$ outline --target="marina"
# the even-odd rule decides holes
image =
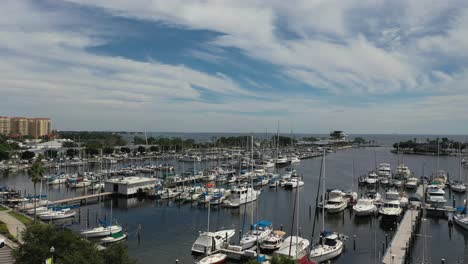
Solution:
[[[173,187],[168,191],[180,193],[164,199],[164,191],[155,200],[136,195],[136,190],[127,199],[125,193],[119,194],[119,185],[114,193],[114,184],[133,182],[138,182],[139,177],[147,179],[148,184],[158,185],[162,174],[140,172],[133,176],[114,176],[116,181],[109,181],[107,190],[98,191],[81,189],[68,189],[63,186],[43,186],[50,205],[81,203],[80,207],[71,210],[78,213],[63,223],[73,230],[79,230],[105,216],[109,217],[109,203],[113,201],[112,217],[128,229],[125,240],[131,254],[141,261],[152,258],[147,252],[150,246],[152,254],[159,254],[168,262],[191,263],[199,259],[190,255],[189,250],[199,231],[205,229],[208,210],[210,230],[230,229],[239,230],[248,222],[258,218],[271,220],[273,230],[283,230],[290,234],[291,215],[294,205],[294,196],[298,192],[300,209],[297,217],[299,233],[308,238],[312,243],[316,243],[321,228],[316,229],[313,237],[311,228],[314,221],[314,203],[320,172],[321,157],[314,159],[306,159],[292,165],[296,173],[302,175],[303,186],[288,191],[276,184],[272,189],[267,184],[260,192],[257,201],[238,205],[233,209],[221,205],[185,202],[178,198],[185,194],[182,190],[194,184],[205,186],[212,181],[206,174],[179,181],[175,177]],[[408,260],[421,258],[417,249],[421,240],[413,234],[418,231],[415,226],[420,210],[414,209],[412,203],[420,203],[424,194],[420,183],[417,189],[407,189],[403,186],[398,190],[409,197],[409,207],[402,216],[399,224],[383,222],[374,216],[358,216],[353,213],[352,205],[336,213],[325,212],[326,229],[330,228],[350,238],[344,242],[346,248],[339,258],[332,260],[336,263],[380,260],[387,263],[389,257],[393,256],[393,261],[404,259]],[[327,163],[327,186],[335,190],[343,189],[343,195],[353,189],[360,197],[372,190],[385,198],[386,188],[379,185],[359,186],[357,175],[373,167],[373,159],[385,161],[395,168],[399,157],[391,153],[387,147],[375,148],[343,149],[326,155]],[[227,255],[227,259],[234,261],[245,260],[259,256],[255,247],[247,249],[237,248],[240,238],[237,230],[231,240],[232,244],[212,252]],[[447,221],[448,216],[455,211],[450,202],[442,207],[425,206],[430,220]],[[24,189],[31,184],[20,173],[13,177],[3,178],[3,183],[18,189]],[[405,157],[405,162],[413,171],[414,175],[422,175],[418,157]],[[462,203],[464,195],[446,191],[447,201],[455,201],[456,207]],[[175,172],[186,171],[187,163],[164,159],[164,163],[171,163]],[[208,172],[212,166],[216,166],[217,161],[196,162],[195,166]],[[452,157],[441,157],[439,167],[450,168],[456,162]],[[154,239],[155,232],[170,239],[170,245]],[[287,166],[278,168],[279,175],[288,175]],[[249,176],[241,176],[242,181],[249,183]],[[179,228],[186,229],[183,233],[173,232]],[[384,241],[388,242],[388,247],[379,247]],[[374,233],[369,234],[364,231],[370,227]],[[118,241],[124,237],[120,236],[111,240]],[[426,165],[425,172],[429,171],[430,165]],[[154,160],[152,165],[156,167],[158,161]],[[144,190],[146,186],[142,185],[138,189]],[[133,161],[134,166],[142,166]],[[411,249],[411,254],[407,253],[407,248]],[[185,249],[172,251],[173,248]],[[437,231],[439,225],[434,223]],[[417,201],[410,197],[418,197]],[[413,245],[408,247],[407,242]],[[110,166],[122,166],[117,164]]]

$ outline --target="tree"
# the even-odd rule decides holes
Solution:
[[[121,152],[126,153],[127,153],[127,154],[131,152],[131,149],[127,147],[121,147],[120,150]]]
[[[21,153],[21,159],[26,160],[30,160],[34,158],[35,157],[35,153],[30,151],[25,151]]]
[[[62,143],[62,147],[67,148],[73,148],[77,147],[77,144],[73,142],[69,141],[64,142]]]
[[[9,159],[9,154],[8,152],[1,149],[0,150],[0,161]]]
[[[69,157],[73,157],[79,155],[79,151],[77,149],[69,148],[71,149],[67,149],[66,152],[66,156]]]
[[[365,144],[366,142],[366,140],[364,138],[360,137],[356,137],[353,141],[353,143],[360,144]]]
[[[151,146],[150,149],[151,152],[157,152],[158,151],[158,147],[156,146]]]
[[[15,263],[28,264],[43,264],[44,260],[51,257],[50,248],[54,246],[54,263],[67,264],[85,264],[89,263],[98,264],[128,264],[135,263],[128,255],[126,246],[120,244],[112,245],[105,250],[99,251],[95,245],[89,241],[82,238],[68,229],[59,229],[53,225],[45,224],[34,224],[26,228],[22,235],[25,242],[13,251],[13,256],[15,259]]]
[[[138,152],[142,153],[146,152],[146,148],[142,146],[139,146],[137,150]]]
[[[46,150],[44,153],[44,157],[45,156],[49,158],[53,158],[53,159],[57,158],[58,154],[59,153],[55,150],[49,149],[50,150]]]
[[[37,183],[41,182],[44,174],[45,173],[45,169],[42,163],[42,158],[40,155],[37,160],[31,166],[28,171],[28,175],[30,176],[32,182],[33,182],[34,193],[34,197],[35,199],[37,194],[36,191],[36,187]],[[36,221],[36,202],[34,202],[34,221]]]
[[[103,148],[103,154],[108,155],[109,155],[114,153],[114,148],[112,147],[107,147]]]

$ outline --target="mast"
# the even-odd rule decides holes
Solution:
[[[325,178],[326,166],[325,159],[325,150],[323,150],[322,169],[323,174],[322,177],[322,193],[323,197],[322,202],[322,232],[326,231],[325,230],[325,194],[326,190],[325,185]]]
[[[253,201],[254,194],[253,183],[253,134],[251,137],[251,162],[250,160],[251,166],[250,180],[251,186],[250,190],[251,194],[251,201]],[[253,224],[253,204],[252,202],[251,211],[251,224]],[[246,198],[246,203],[247,201],[247,196]]]

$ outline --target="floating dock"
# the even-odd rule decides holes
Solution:
[[[418,202],[409,202],[411,203],[408,210],[405,213],[391,242],[386,251],[382,260],[382,263],[387,264],[402,264],[406,263],[406,259],[408,255],[411,245],[414,240],[415,232],[420,220],[422,210],[421,209],[421,204]],[[417,192],[423,198],[423,186],[419,186]]]
[[[112,192],[105,192],[101,193],[93,194],[88,195],[80,196],[69,198],[53,201],[49,201],[49,204],[64,204],[68,203],[77,202],[79,201],[81,203],[85,202],[89,199],[96,198],[101,198],[112,195],[114,193]]]

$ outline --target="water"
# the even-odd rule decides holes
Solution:
[[[132,199],[113,199],[113,217],[129,229],[129,237],[127,241],[130,255],[137,259],[139,263],[174,263],[177,258],[180,263],[194,263],[189,251],[199,232],[207,229],[207,208],[174,202]],[[426,176],[436,170],[438,163],[440,169],[446,170],[452,178],[458,179],[459,165],[457,158],[444,156],[439,158],[430,156],[402,155],[398,156],[390,152],[391,148],[382,147],[378,148],[350,149],[326,155],[326,188],[357,189],[357,177],[375,167],[375,163],[388,162],[395,168],[398,160],[402,161],[414,171],[417,177],[422,175],[423,165]],[[382,254],[382,244],[387,233],[389,242],[395,230],[382,226],[378,218],[355,219],[349,209],[342,213],[333,215],[326,214],[325,229],[342,232],[350,237],[346,244],[346,251],[335,263],[378,263]],[[290,235],[295,191],[265,188],[256,203],[240,209],[212,208],[211,213],[210,229],[233,228],[237,230],[242,229],[244,216],[249,227],[252,212],[254,218],[271,220],[278,229],[281,224]],[[430,218],[427,222],[427,243],[426,258],[437,264],[443,256],[448,264],[467,258],[468,233],[456,226],[450,233],[446,219]],[[309,209],[315,200],[320,169],[321,158],[304,160],[295,167],[298,173],[303,175],[305,184],[299,191],[299,221],[301,236],[311,239],[313,217],[309,217]],[[77,230],[86,226],[86,220],[89,208],[89,225],[95,225],[97,213],[101,216],[110,214],[110,199],[102,203],[81,207],[81,217],[77,215],[71,228]],[[19,173],[2,179],[1,183],[32,191],[32,185],[26,175]],[[55,189],[46,189],[50,200],[82,194],[82,191],[67,191]],[[413,255],[414,262],[421,259],[424,239],[420,236],[416,242]],[[465,195],[456,195],[447,197],[450,202],[454,198],[458,206],[462,204]],[[142,228],[142,234],[139,242],[136,233],[139,224]],[[179,169],[190,167],[192,164],[177,164]],[[356,250],[353,249],[353,239],[356,235]],[[320,215],[316,231],[321,229]],[[367,190],[363,188],[358,191],[362,193]],[[353,160],[355,173],[353,178]],[[238,241],[237,235],[233,241]],[[467,170],[462,170],[465,175]],[[313,238],[317,238],[317,232]]]

